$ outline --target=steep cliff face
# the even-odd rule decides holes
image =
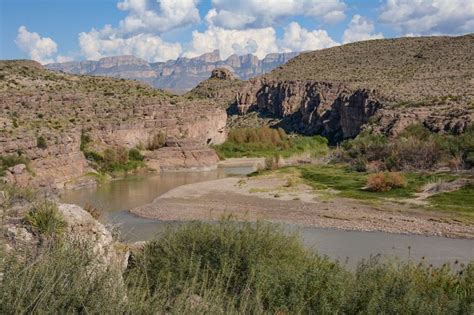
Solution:
[[[0,156],[21,155],[29,160],[29,170],[19,166],[6,172],[7,179],[21,184],[30,182],[37,186],[62,187],[68,182],[91,170],[81,150],[81,135],[86,134],[91,138],[97,150],[118,146],[130,148],[147,146],[158,133],[166,138],[192,142],[192,151],[196,152],[200,148],[204,151],[208,151],[208,145],[222,143],[226,138],[226,112],[210,100],[192,100],[171,95],[138,82],[99,77],[77,76],[48,71],[36,63],[19,61],[0,62],[0,72],[3,78],[0,82]],[[188,149],[182,146],[183,152]]]
[[[261,77],[249,80],[237,90],[234,107],[241,116],[253,111],[264,113],[282,119],[282,125],[290,130],[307,134],[321,134],[326,136],[333,142],[356,136],[364,127],[390,135],[398,134],[413,123],[421,123],[434,132],[462,133],[474,120],[474,60],[471,55],[474,45],[474,34],[457,37],[441,37],[407,38],[367,41],[301,54],[284,65]]]
[[[47,65],[48,68],[52,70],[75,74],[100,75],[139,80],[148,83],[155,87],[178,92],[182,92],[190,90],[209,77],[214,69],[219,68],[226,68],[235,73],[238,78],[245,80],[265,73],[283,64],[292,58],[298,55],[298,53],[292,53],[270,54],[261,60],[252,54],[240,56],[234,55],[229,56],[226,60],[221,60],[219,50],[214,51],[194,58],[188,58],[182,57],[175,60],[170,60],[165,62],[149,63],[142,59],[132,56],[120,56],[103,58],[98,61],[88,61],[57,63]]]
[[[319,134],[327,137],[333,141],[338,141],[356,136],[361,128],[376,111],[381,108],[381,104],[377,98],[374,91],[364,90],[349,90],[341,84],[334,84],[322,82],[281,81],[264,79],[251,81],[237,94],[236,101],[237,109],[240,115],[244,115],[253,110],[268,113],[274,116],[283,118],[293,131],[305,134]]]

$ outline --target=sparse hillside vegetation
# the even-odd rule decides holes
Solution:
[[[341,83],[352,88],[363,88],[375,90],[383,96],[386,101],[393,104],[424,106],[428,106],[440,98],[450,102],[472,104],[474,100],[474,85],[466,83],[473,79],[474,71],[474,60],[472,54],[472,48],[474,44],[474,34],[457,37],[420,37],[374,40],[359,42],[311,52],[303,53],[263,77],[287,81],[296,80],[302,81],[309,80],[336,83]]]

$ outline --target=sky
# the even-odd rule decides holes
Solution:
[[[362,40],[408,36],[447,35],[459,35],[474,32],[474,0],[249,0],[0,0],[0,59],[33,59],[44,64],[77,60],[96,60],[108,56],[131,54],[151,62],[164,61],[181,57],[193,57],[218,49],[223,60],[232,54],[242,55],[250,53],[262,58],[268,53],[316,50]]]

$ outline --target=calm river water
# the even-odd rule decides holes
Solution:
[[[67,191],[62,198],[62,202],[76,204],[82,206],[89,204],[104,210],[107,214],[103,221],[119,226],[123,237],[127,241],[140,241],[158,237],[165,229],[179,226],[179,222],[166,222],[141,218],[129,213],[128,209],[149,203],[163,193],[181,185],[221,178],[233,174],[241,175],[250,172],[252,168],[229,168],[206,172],[188,172],[166,173],[152,175],[130,176],[91,188]],[[352,266],[362,259],[370,256],[379,254],[385,257],[396,257],[404,261],[409,260],[418,262],[423,259],[428,262],[436,265],[457,261],[464,263],[474,260],[474,241],[472,240],[414,235],[404,235],[379,232],[361,232],[286,225],[285,229],[298,232],[306,246],[332,258],[345,262]]]

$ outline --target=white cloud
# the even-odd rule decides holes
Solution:
[[[96,60],[106,56],[116,55],[131,54],[149,61],[163,61],[179,57],[182,52],[181,44],[167,42],[162,39],[159,34],[192,24],[200,22],[200,18],[196,0],[123,0],[117,3],[118,9],[129,12],[116,28],[106,24],[101,30],[92,29],[88,32],[79,33],[79,43],[82,55],[88,59]]]
[[[152,62],[163,61],[176,58],[181,55],[182,49],[180,43],[169,43],[164,41],[158,36],[151,34],[139,34],[125,38],[117,36],[114,30],[110,27],[106,26],[102,31],[93,30],[87,33],[84,32],[79,34],[79,42],[82,54],[88,59],[96,60],[106,56],[121,55],[133,55]]]
[[[307,29],[303,28],[296,22],[291,22],[285,29],[283,38],[279,41],[280,51],[289,52],[295,52],[313,50],[327,48],[335,46],[340,44],[332,39],[325,30],[320,30],[308,31]]]
[[[383,33],[374,33],[375,28],[372,22],[359,15],[354,15],[348,27],[343,34],[343,43],[347,43],[366,40],[383,38]]]
[[[338,0],[268,0],[264,1],[260,0],[242,0],[238,1],[232,0],[212,0],[213,8],[208,13],[205,20],[210,24],[220,27],[230,29],[260,28],[275,25],[277,21],[287,17],[301,15],[322,19],[324,22],[331,23],[339,22],[345,18],[344,12],[346,8],[345,2]]]
[[[282,38],[278,39],[276,35],[276,31],[271,27],[240,30],[232,30],[214,26],[211,25],[206,31],[202,32],[194,31],[189,51],[184,54],[188,57],[194,57],[218,48],[223,59],[233,54],[241,55],[246,54],[253,54],[260,58],[264,58],[268,53],[281,52],[315,50],[334,46],[339,44],[330,38],[326,31],[322,30],[316,30],[310,31],[301,27],[297,22],[292,22],[286,27]]]
[[[128,16],[120,22],[120,31],[127,33],[134,33],[142,31],[151,32],[158,32],[160,33],[200,22],[200,17],[197,5],[198,0],[123,0],[116,5],[121,10],[129,12]]]
[[[474,0],[387,0],[379,16],[380,22],[391,25],[402,34],[408,33],[425,35],[430,34],[460,34],[474,31]]]
[[[20,26],[18,30],[17,36],[15,41],[16,45],[32,59],[37,61],[43,64],[53,62],[53,58],[57,51],[57,45],[51,38],[45,37],[41,37],[38,33],[34,32],[29,32],[25,26]]]
[[[237,30],[229,30],[211,25],[205,32],[193,31],[189,50],[184,56],[193,57],[218,49],[220,50],[221,58],[226,58],[234,53],[239,55],[251,53],[256,55],[261,59],[267,54],[278,50],[276,43],[276,33],[274,29],[270,27],[257,29]]]

